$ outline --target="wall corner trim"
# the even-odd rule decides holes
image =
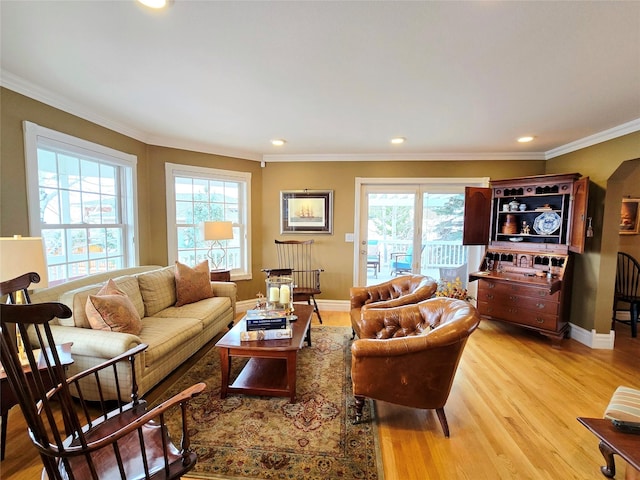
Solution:
[[[602,349],[613,350],[615,341],[615,333],[612,329],[609,333],[602,334],[596,333],[595,329],[587,330],[579,326],[570,323],[570,337],[575,340],[593,349]]]

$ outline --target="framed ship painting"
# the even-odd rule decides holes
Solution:
[[[289,190],[280,192],[281,202],[281,225],[280,234],[304,234],[308,233],[321,234],[332,234],[332,229],[333,219],[332,215],[333,209],[333,190]]]

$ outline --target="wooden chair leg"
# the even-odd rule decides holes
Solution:
[[[7,427],[8,419],[8,412],[2,414],[1,421],[2,421],[0,437],[1,444],[0,449],[0,460],[4,460],[5,456],[6,442]]]
[[[449,438],[450,434],[448,424],[444,410],[444,408],[439,408],[435,410],[437,411],[436,412],[442,427],[445,437]]]
[[[361,396],[356,396],[354,397],[355,401],[355,417],[353,423],[355,424],[360,423],[360,422],[362,418],[362,414],[365,401],[365,397]]]
[[[637,337],[637,331],[638,319],[640,311],[640,303],[636,302],[633,302],[630,307],[630,312],[631,334],[634,339]]]
[[[312,295],[309,300],[310,300],[312,300],[314,305],[314,310],[316,314],[318,317],[319,323],[322,324],[323,322],[321,318],[320,314],[315,298],[316,297]],[[310,301],[309,301],[309,305],[310,305]]]

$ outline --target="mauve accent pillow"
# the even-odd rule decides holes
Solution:
[[[125,293],[118,289],[115,283],[111,279],[94,295],[89,295],[86,302],[85,311],[89,322],[92,328],[97,330],[112,331],[138,335],[142,329],[142,324],[140,316],[133,303]]]
[[[175,306],[178,307],[205,299],[214,297],[210,282],[210,275],[208,261],[205,260],[193,268],[176,261],[175,279],[176,283],[176,294],[177,300]]]

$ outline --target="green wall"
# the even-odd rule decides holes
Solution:
[[[593,217],[595,236],[587,240],[585,253],[576,257],[576,264],[571,313],[571,322],[587,329],[595,329],[597,333],[605,333],[610,330],[611,324],[616,255],[619,249],[627,251],[640,259],[640,236],[619,236],[618,229],[621,200],[623,196],[640,197],[640,131],[551,159],[547,163],[546,173],[556,173],[574,171],[590,177],[589,215]]]
[[[6,89],[0,90],[0,236],[29,235],[28,227],[22,125],[24,120],[138,156],[138,209],[141,264],[166,264],[168,259],[166,229],[165,162],[248,172],[252,173],[252,280],[238,282],[240,300],[254,298],[257,292],[264,290],[264,276],[260,268],[276,265],[274,242],[276,238],[314,238],[317,243],[316,255],[325,271],[322,276],[323,293],[321,299],[346,300],[352,283],[353,261],[353,244],[345,242],[345,233],[354,233],[355,177],[489,177],[497,179],[548,173],[578,172],[591,177],[594,218],[604,218],[607,183],[624,161],[640,157],[640,133],[629,135],[547,161],[485,161],[339,162],[294,162],[268,163],[262,169],[259,162],[170,148],[148,145]],[[334,189],[334,218],[333,235],[280,235],[280,190],[306,189]],[[607,295],[610,309],[611,297],[602,286],[600,245],[603,238],[602,221],[594,223],[597,235],[588,242],[586,254],[577,258],[576,291],[572,321],[587,328],[595,328],[600,332],[608,331],[607,319],[593,314],[597,302],[577,302],[586,298],[585,291],[597,298]],[[631,168],[616,184],[616,190],[632,196],[640,196],[626,179],[637,178],[637,169]],[[615,231],[615,250],[619,239]]]

